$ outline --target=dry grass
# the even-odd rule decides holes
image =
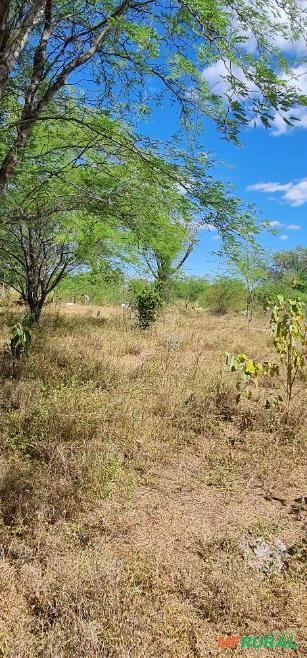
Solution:
[[[244,319],[235,317],[216,318],[200,313],[175,308],[151,330],[140,334],[121,309],[104,308],[97,317],[97,308],[60,306],[56,311],[48,309],[35,335],[32,352],[18,379],[11,380],[7,361],[2,357],[0,477],[1,511],[0,539],[1,543],[0,656],[7,658],[202,658],[218,655],[217,636],[229,633],[258,635],[292,629],[298,642],[297,656],[307,655],[306,566],[306,512],[295,499],[306,495],[306,395],[296,399],[292,412],[291,427],[285,432],[278,414],[263,409],[264,388],[256,400],[235,405],[235,382],[225,369],[223,351],[244,351],[255,358],[269,358],[273,350],[265,322],[259,318],[249,334],[244,331]],[[282,574],[262,578],[244,564],[239,542],[249,533],[269,539],[277,536],[293,548],[288,567]],[[5,310],[3,316],[2,343],[8,339],[10,312]],[[235,655],[260,655],[255,650],[231,652]],[[290,651],[276,650],[273,656],[288,655]]]

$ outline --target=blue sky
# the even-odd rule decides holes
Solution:
[[[262,218],[269,220],[278,231],[277,236],[267,231],[261,234],[259,241],[268,252],[291,249],[297,246],[307,246],[307,107],[302,107],[290,112],[300,119],[295,129],[288,126],[276,113],[272,129],[266,129],[261,125],[245,128],[241,133],[239,147],[223,139],[216,129],[213,123],[207,123],[200,140],[204,151],[208,151],[215,161],[225,164],[218,164],[215,168],[217,179],[235,184],[238,196],[248,203],[255,204]],[[221,261],[210,253],[217,250],[219,245],[218,234],[207,230],[201,230],[199,237],[199,243],[186,264],[185,271],[192,275],[218,274],[221,270]],[[294,43],[289,43],[282,35],[277,34],[275,43],[291,61],[291,82],[298,86],[301,92],[307,95],[307,44],[301,39]],[[150,137],[168,140],[178,129],[179,125],[174,108],[165,107],[163,112],[155,110],[143,127]],[[225,66],[220,59],[202,72],[212,88],[223,95],[227,85],[225,81]],[[253,38],[250,34],[245,46],[251,53],[255,47]],[[307,11],[307,0],[301,0],[302,12]],[[242,71],[236,67],[236,76],[242,79]]]
[[[307,246],[307,128],[290,129],[283,133],[275,135],[270,131],[260,127],[245,129],[241,134],[241,148],[221,140],[212,126],[203,139],[217,159],[227,161],[230,166],[217,166],[217,175],[235,184],[239,195],[243,199],[256,205],[263,217],[271,221],[278,230],[277,236],[264,231],[260,238],[261,244],[270,252],[283,249],[289,249],[300,245]],[[214,233],[207,231],[201,231],[199,244],[187,264],[186,271],[192,274],[201,274],[209,271],[216,272],[220,265],[209,252],[215,249],[218,242]]]
[[[208,123],[201,137],[201,142],[205,150],[210,152],[215,160],[224,164],[217,164],[215,171],[219,180],[228,181],[236,186],[238,195],[247,202],[255,204],[263,219],[268,219],[278,231],[277,236],[267,232],[262,233],[259,240],[264,248],[269,252],[307,245],[307,124],[303,119],[300,127],[293,129],[281,123],[269,130],[259,126],[244,129],[241,133],[239,147],[223,139],[212,124]],[[203,229],[199,236],[199,243],[185,266],[186,273],[192,275],[219,274],[222,262],[209,252],[218,250],[218,233]],[[150,136],[165,139],[169,139],[178,127],[173,111],[155,112],[142,127]]]
[[[291,128],[276,114],[273,127],[267,131],[262,125],[245,128],[241,133],[239,147],[223,139],[213,124],[208,121],[200,138],[202,150],[207,152],[218,163],[215,169],[217,179],[236,185],[236,193],[244,201],[255,205],[262,219],[267,219],[279,232],[275,235],[268,231],[261,234],[259,241],[269,253],[307,245],[307,107],[302,107],[289,112],[300,118],[295,129]],[[221,261],[211,253],[219,249],[219,241],[217,232],[202,229],[199,234],[199,243],[186,263],[185,270],[188,275],[215,275],[221,273]],[[138,132],[160,141],[169,141],[179,128],[178,116],[175,107],[166,104],[164,108],[152,108],[152,112],[148,119],[141,121],[135,116]],[[303,38],[291,44],[282,33],[277,32],[274,42],[288,58],[291,69],[288,75],[301,92],[307,96],[307,46]],[[223,96],[227,87],[225,64],[219,59],[202,72],[212,89]],[[150,102],[151,92],[156,90],[157,80],[150,79],[144,89],[144,102]],[[246,34],[248,38],[244,46],[250,53],[254,52],[256,45],[252,34]],[[231,67],[237,78],[244,80],[244,73],[237,67]],[[300,0],[303,16],[307,9],[307,0]],[[250,92],[254,91],[253,84],[249,83]],[[279,16],[283,13],[279,8]]]

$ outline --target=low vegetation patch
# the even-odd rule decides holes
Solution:
[[[235,348],[240,330],[245,351],[257,358],[261,352],[272,358],[275,346],[268,344],[262,321],[246,334],[244,318],[227,315],[227,333],[224,338],[225,319],[172,308],[147,332],[140,332],[131,317],[127,336],[127,319],[113,310],[106,325],[95,326],[91,310],[81,316],[60,306],[55,317],[49,309],[36,333],[24,366],[17,380],[10,371],[2,371],[0,482],[1,510],[1,568],[0,643],[2,655],[8,658],[123,656],[198,656],[217,655],[217,638],[228,633],[263,636],[271,632],[273,612],[279,629],[293,628],[298,647],[307,639],[304,611],[305,572],[303,568],[305,510],[303,500],[306,465],[303,448],[306,437],[302,421],[307,395],[293,399],[290,415],[296,440],[284,440],[277,423],[268,425],[267,410],[248,398],[236,405],[236,386],[224,363],[224,347]],[[241,547],[253,541],[270,546],[279,541],[287,547],[287,564],[281,572],[264,575],[252,567]],[[11,327],[5,327],[2,338],[8,337]],[[240,582],[240,590],[232,584]]]

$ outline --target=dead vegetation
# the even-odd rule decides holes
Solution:
[[[236,405],[235,383],[224,366],[224,351],[245,351],[257,360],[271,357],[272,347],[264,319],[258,319],[249,333],[244,332],[244,317],[215,317],[176,307],[148,332],[139,333],[118,309],[92,309],[60,307],[55,311],[49,308],[34,334],[32,350],[17,381],[11,380],[5,359],[1,360],[0,471],[1,518],[0,535],[0,655],[6,658],[202,658],[218,655],[217,636],[229,634],[266,635],[274,631],[293,632],[298,645],[297,656],[307,655],[306,567],[306,395],[296,399],[286,432],[277,411],[264,409],[265,388],[260,388],[259,397]],[[291,549],[286,570],[263,578],[245,564],[240,546],[243,538],[250,535],[269,540],[279,538]],[[3,345],[9,334],[7,323],[10,310],[3,312]],[[233,651],[233,655],[259,655],[259,650]],[[275,650],[274,656],[292,654],[288,650]]]

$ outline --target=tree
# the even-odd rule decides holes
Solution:
[[[1,119],[3,139],[1,146],[0,189],[4,189],[22,157],[37,121],[50,121],[51,117],[63,121],[77,121],[70,114],[68,84],[79,94],[81,75],[85,73],[91,84],[85,84],[80,102],[83,106],[86,95],[100,107],[117,115],[133,111],[140,115],[149,113],[152,103],[161,104],[164,95],[177,104],[184,126],[202,116],[210,117],[227,136],[236,141],[240,126],[249,124],[250,120],[259,118],[266,127],[270,126],[277,111],[291,125],[294,120],[287,112],[298,104],[306,104],[306,98],[297,88],[297,80],[291,80],[289,63],[276,48],[276,35],[291,41],[305,35],[305,21],[298,0],[285,0],[281,5],[278,0],[260,0],[255,7],[248,2],[183,0],[173,0],[165,7],[157,0],[112,0],[97,2],[90,0],[36,0],[30,1],[2,0],[2,14],[0,26],[0,55]],[[203,72],[205,68],[221,62],[225,65],[226,94],[210,89]],[[257,44],[255,54],[251,53],[246,45],[250,38]]]
[[[27,305],[31,315],[35,321],[39,321],[42,308],[48,296],[65,276],[76,269],[80,263],[75,246],[74,236],[59,240],[60,224],[53,218],[47,222],[44,216],[37,215],[35,218],[26,216],[20,221],[10,225],[10,230],[3,228],[0,233],[0,260],[1,278],[8,285],[16,290]]]
[[[192,241],[185,250],[179,256],[176,260],[172,261],[171,255],[167,255],[153,249],[150,251],[149,249],[145,250],[145,259],[151,274],[153,275],[156,287],[162,299],[167,300],[169,299],[171,292],[170,286],[175,277],[178,275],[180,270],[192,252],[194,245]]]
[[[214,226],[219,232],[224,244],[235,244],[240,240],[253,240],[260,228],[254,207],[245,205],[233,192],[232,188],[214,179],[212,173],[212,163],[206,158],[191,162],[188,155],[179,163],[171,164],[150,151],[143,149],[140,157],[133,152],[128,153],[122,162],[118,159],[110,164],[107,173],[105,166],[93,176],[89,168],[89,185],[94,196],[91,211],[96,214],[103,213],[111,214],[121,222],[121,239],[127,250],[131,263],[144,269],[156,282],[162,296],[167,297],[170,284],[179,274],[197,242],[200,229]],[[108,208],[105,208],[106,175],[109,179],[112,171],[112,183],[109,187]],[[100,195],[103,201],[102,207],[99,201]]]
[[[80,262],[94,268],[107,262],[125,261],[136,264],[144,261],[157,282],[161,294],[166,298],[171,279],[177,275],[190,254],[197,238],[199,226],[212,224],[219,230],[224,241],[241,237],[251,238],[257,229],[253,208],[247,207],[224,185],[213,179],[207,159],[194,161],[188,156],[180,162],[170,164],[151,150],[135,146],[135,137],[127,127],[100,111],[88,110],[86,125],[78,120],[75,129],[70,122],[59,123],[55,120],[38,123],[32,132],[27,151],[18,166],[13,180],[0,199],[0,211],[3,264],[8,256],[8,244],[12,253],[19,256],[14,258],[14,274],[17,278],[17,288],[26,299],[32,314],[38,319],[49,290],[49,283],[54,288],[63,276]],[[50,271],[48,264],[60,255],[61,276],[49,281]],[[77,106],[71,102],[71,113],[78,119],[80,115]],[[14,283],[11,269],[6,269],[6,280]],[[56,255],[46,243],[55,242],[57,248]],[[43,281],[40,274],[46,271],[47,278]],[[34,259],[29,267],[30,250]],[[26,282],[21,289],[20,277]],[[59,255],[59,244],[64,247]]]
[[[66,149],[66,139],[71,137],[72,126],[68,124],[61,126],[56,122],[50,122],[49,126],[41,124],[35,127],[29,143],[27,157],[19,168],[13,183],[0,199],[0,265],[2,280],[17,291],[27,304],[34,319],[38,321],[47,297],[67,274],[77,271],[81,266],[95,259],[95,250],[99,244],[100,258],[104,252],[105,263],[114,251],[109,245],[113,237],[113,232],[107,221],[99,223],[99,231],[97,227],[97,219],[86,208],[92,201],[92,195],[84,170],[85,166],[90,168],[93,163],[90,158],[94,144],[88,145],[86,131],[81,125],[74,132],[75,146]],[[111,133],[115,136],[114,122],[108,121],[104,115],[99,115],[100,125],[104,124],[105,138],[104,150],[100,139],[99,149],[101,156],[114,157],[114,144],[111,138]],[[120,144],[120,132],[117,131],[116,150]],[[78,157],[80,145],[83,145],[83,158]],[[105,207],[109,206],[106,188],[104,200]]]
[[[257,243],[247,244],[249,243],[238,243],[234,244],[228,244],[225,248],[221,250],[221,254],[225,260],[231,273],[239,277],[243,281],[246,292],[246,322],[248,328],[252,319],[255,291],[257,286],[267,280],[268,277],[266,260],[264,252]]]
[[[200,183],[196,182],[195,189],[193,183],[193,177],[188,185],[189,194],[184,194],[185,214],[170,224],[164,221],[158,232],[151,234],[146,231],[142,234],[141,243],[141,249],[145,262],[159,289],[167,294],[171,284],[180,274],[181,269],[191,254],[198,241],[199,231],[206,226],[214,227],[219,233],[222,239],[224,253],[232,254],[234,258],[239,246],[242,253],[244,249],[249,252],[256,251],[255,238],[260,229],[254,207],[245,207],[241,200],[231,194],[227,187],[209,177]],[[250,296],[253,288],[251,271],[248,275],[248,260],[246,256],[245,277]],[[254,262],[254,277],[256,266]]]
[[[117,166],[110,201],[110,212],[121,220],[122,230],[121,235],[132,263],[153,277],[160,294],[165,299],[169,298],[171,283],[178,277],[183,266],[191,254],[195,245],[198,241],[198,233],[201,228],[212,225],[219,231],[224,244],[241,239],[252,240],[259,229],[254,208],[250,206],[245,206],[239,198],[235,197],[227,186],[213,179],[208,166],[193,165],[173,166],[147,152],[145,160],[129,157],[124,163]],[[95,184],[92,180],[92,186],[99,197],[99,173]],[[99,213],[99,201],[94,206],[94,212]],[[103,173],[102,188],[106,184]]]
[[[155,287],[162,300],[168,301],[171,293],[171,284],[178,276],[181,269],[191,254],[196,243],[195,231],[192,226],[192,208],[185,207],[186,222],[181,216],[176,222],[176,216],[174,219],[174,212],[176,209],[176,200],[174,205],[171,207],[166,206],[165,215],[156,213],[156,226],[153,225],[153,230],[144,229],[142,224],[136,235],[141,263],[141,267],[144,263],[146,273],[153,277]],[[182,207],[182,200],[179,198],[177,202],[179,207]]]
[[[273,264],[270,270],[270,274],[273,280],[283,282],[302,292],[307,291],[307,248],[303,247],[298,247],[292,250],[277,252],[273,255]]]
[[[68,273],[76,271],[82,264],[106,273],[111,262],[113,273],[116,261],[135,259],[139,236],[144,236],[146,231],[156,234],[168,226],[170,231],[175,229],[169,221],[169,215],[189,205],[177,188],[176,169],[166,166],[163,160],[143,151],[141,160],[133,147],[131,135],[126,127],[107,117],[105,113],[89,111],[88,121],[100,129],[97,136],[88,143],[88,125],[78,124],[72,136],[72,125],[68,123],[62,126],[56,121],[38,124],[33,130],[25,158],[17,170],[14,181],[0,198],[0,258],[3,280],[17,290],[28,305],[32,316],[38,321],[47,296]],[[78,117],[78,109],[73,105],[71,110]],[[144,186],[140,192],[138,186],[143,179]]]

